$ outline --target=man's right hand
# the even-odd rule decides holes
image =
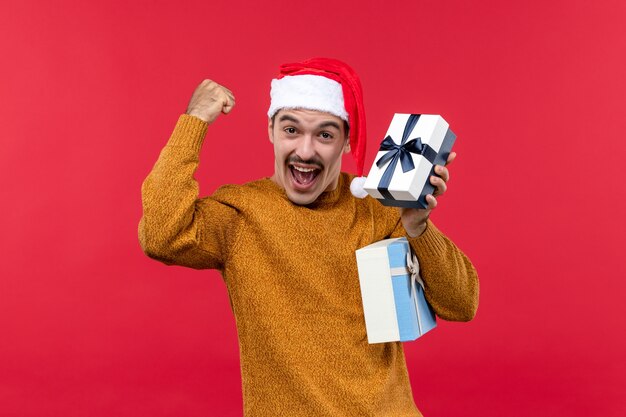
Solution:
[[[228,114],[233,108],[235,104],[235,99],[231,91],[215,82],[207,79],[201,82],[194,92],[189,103],[186,114],[197,117],[210,124],[218,117],[220,113]]]

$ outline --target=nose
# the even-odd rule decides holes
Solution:
[[[296,150],[296,155],[304,161],[308,161],[313,159],[315,155],[315,144],[314,139],[311,134],[307,134],[302,136],[300,142],[299,140],[298,146]]]

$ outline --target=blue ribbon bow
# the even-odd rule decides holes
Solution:
[[[390,134],[383,140],[378,151],[388,151],[375,162],[379,169],[388,162],[390,162],[380,180],[377,188],[384,198],[392,200],[394,199],[388,189],[390,183],[399,159],[404,173],[414,170],[415,167],[410,153],[421,155],[434,164],[437,152],[427,144],[423,144],[420,137],[414,138],[408,141],[407,140],[417,123],[420,116],[419,114],[411,114],[406,123],[400,144],[395,143]]]

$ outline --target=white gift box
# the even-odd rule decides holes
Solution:
[[[369,344],[396,341],[412,341],[437,326],[435,315],[425,298],[423,284],[419,274],[419,265],[417,257],[412,253],[407,238],[396,238],[379,241],[356,251],[357,264],[368,340]]]
[[[448,124],[440,115],[412,114],[405,114],[395,113],[383,142],[365,182],[364,189],[369,195],[380,200],[382,204],[390,206],[424,208],[428,205],[425,199],[426,195],[434,193],[434,186],[429,182],[430,175],[434,175],[434,165],[445,165],[456,136],[449,128]]]

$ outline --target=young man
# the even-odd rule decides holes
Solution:
[[[229,113],[236,103],[231,91],[210,80],[203,81],[194,92],[186,114],[181,116],[168,142],[142,188],[144,214],[139,225],[140,242],[146,254],[167,264],[219,269],[227,286],[238,328],[245,416],[419,416],[412,394],[401,343],[368,344],[365,328],[354,250],[385,238],[406,236],[418,258],[428,300],[439,317],[448,320],[467,321],[473,318],[478,304],[478,282],[476,272],[467,257],[428,220],[429,213],[437,205],[435,196],[428,196],[428,210],[390,208],[369,197],[357,199],[350,192],[351,175],[340,172],[342,153],[352,152],[362,174],[365,142],[365,123],[360,82],[353,70],[341,61],[320,58],[282,66],[279,78],[272,81],[268,131],[275,155],[274,176],[245,184],[220,187],[212,196],[199,199],[197,182],[193,178],[206,129],[222,113]],[[438,177],[430,178],[439,195],[445,192],[449,173],[444,166],[437,166]]]

